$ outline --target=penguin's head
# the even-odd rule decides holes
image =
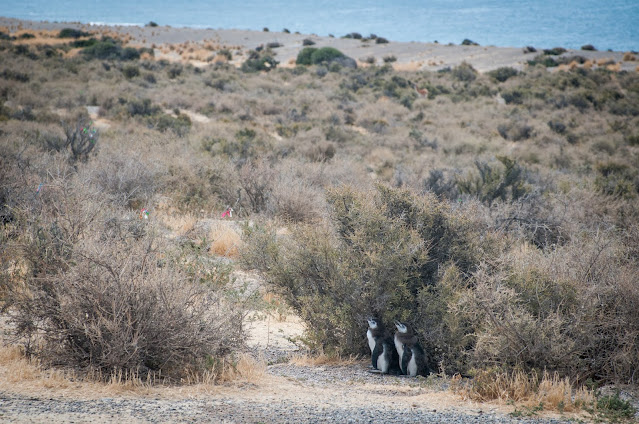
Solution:
[[[378,323],[376,319],[372,318],[367,318],[369,326],[372,329],[376,329],[378,327]]]
[[[395,321],[395,325],[397,329],[400,333],[407,333],[408,329],[406,325],[398,321]]]

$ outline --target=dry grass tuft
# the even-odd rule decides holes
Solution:
[[[227,223],[221,222],[213,225],[209,234],[211,241],[211,246],[209,250],[209,253],[229,258],[237,258],[239,255],[239,249],[241,245],[241,235]]]
[[[160,221],[172,231],[176,233],[181,236],[185,236],[186,235],[193,230],[198,220],[195,216],[188,214],[172,214],[158,211],[155,215]]]
[[[595,397],[593,391],[584,387],[575,388],[568,378],[560,378],[557,373],[544,372],[541,376],[534,372],[529,374],[522,371],[505,372],[487,371],[482,370],[478,373],[469,385],[457,384],[450,386],[465,399],[483,402],[494,401],[519,403],[525,406],[532,406],[543,405],[544,410],[553,410],[561,412],[580,412],[584,406],[593,404]]]

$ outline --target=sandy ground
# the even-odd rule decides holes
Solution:
[[[223,60],[216,52],[222,49],[229,49],[233,55],[232,64],[239,65],[247,58],[247,50],[277,42],[283,46],[274,49],[279,66],[293,66],[298,53],[303,47],[303,39],[311,39],[316,43],[314,47],[335,47],[364,65],[367,58],[373,57],[377,65],[383,64],[384,57],[395,56],[393,66],[400,70],[434,70],[456,66],[464,62],[471,64],[477,71],[484,72],[506,66],[520,69],[539,53],[525,53],[523,47],[467,46],[417,42],[390,42],[386,44],[377,44],[372,41],[363,42],[359,40],[287,33],[225,29],[207,29],[175,28],[167,26],[148,27],[91,25],[79,23],[58,23],[27,21],[0,17],[0,27],[12,33],[28,31],[57,31],[69,27],[99,34],[119,36],[129,45],[154,48],[155,58],[176,61],[189,61],[198,66],[203,66],[216,60]],[[569,56],[579,55],[596,62],[600,61],[614,62],[619,70],[637,70],[637,61],[624,61],[624,52],[570,50],[563,54]],[[36,41],[24,40],[31,43]]]

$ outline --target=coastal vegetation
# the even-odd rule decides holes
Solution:
[[[552,71],[545,66],[566,60],[558,48],[546,51],[519,71],[507,66],[482,74],[466,63],[432,72],[395,71],[392,56],[381,65],[352,66],[336,48],[303,47],[294,65],[282,67],[273,48],[247,53],[240,68],[221,61],[205,67],[154,59],[152,51],[128,46],[118,40],[65,32],[68,43],[35,46],[6,37],[0,40],[0,301],[25,352],[53,365],[73,366],[108,373],[114,370],[144,376],[161,374],[176,381],[194,373],[217,373],[246,340],[242,320],[260,297],[231,276],[232,269],[256,270],[305,322],[307,347],[333,355],[366,354],[366,316],[405,321],[413,325],[428,355],[430,368],[449,375],[476,376],[478,384],[497,375],[541,375],[545,370],[577,383],[637,383],[639,356],[639,75],[570,59],[575,65]],[[232,250],[194,229],[176,236],[171,223],[178,215],[218,218],[231,205],[244,237]]]

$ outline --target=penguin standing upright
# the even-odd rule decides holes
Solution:
[[[393,344],[390,338],[386,335],[384,327],[381,321],[369,317],[368,321],[369,327],[367,331],[367,337],[371,354],[371,362],[372,368],[386,374],[397,368],[393,365],[398,362],[395,355],[395,349],[393,349]]]
[[[377,360],[380,353],[381,345],[384,335],[384,328],[382,322],[374,318],[368,318],[367,320],[369,326],[367,332],[367,338],[369,347],[371,351],[371,363],[373,368],[377,370]]]
[[[426,362],[425,354],[423,348],[416,341],[412,344],[405,344],[403,347],[402,365],[401,366],[402,370],[404,370],[404,374],[413,377],[420,375],[427,376],[429,372]]]
[[[422,375],[428,375],[428,370],[426,364],[425,355],[423,349],[419,344],[417,338],[409,327],[405,324],[395,320],[395,325],[397,329],[394,336],[394,342],[399,358],[399,366],[402,374],[411,376]]]

